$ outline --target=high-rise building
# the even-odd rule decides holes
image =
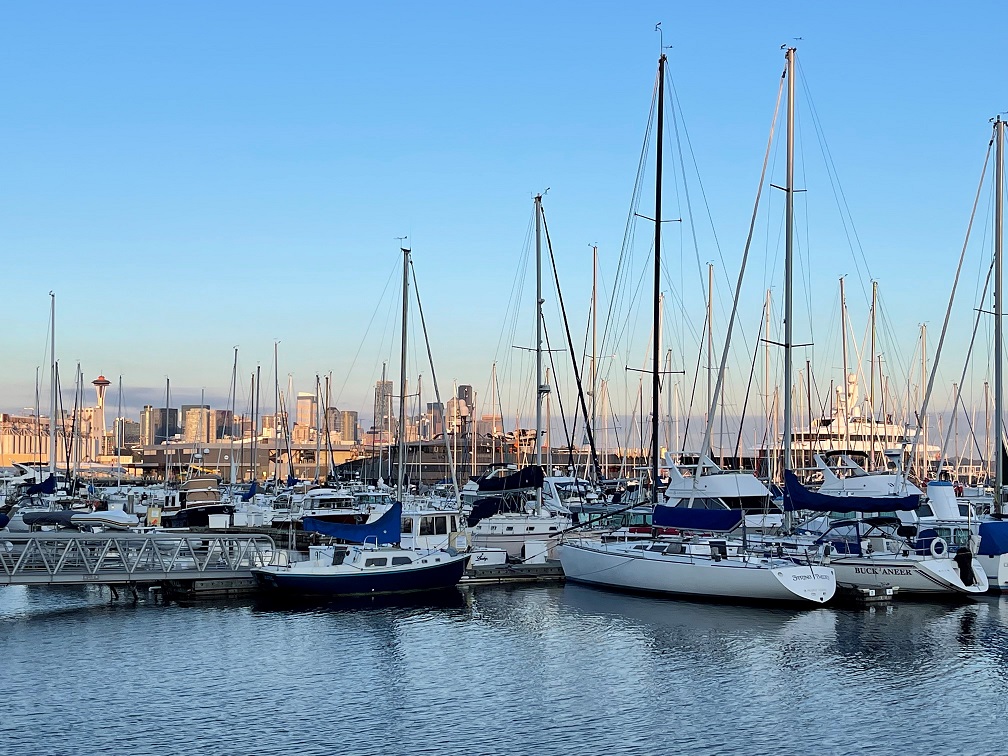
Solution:
[[[377,429],[387,429],[391,427],[394,415],[393,410],[393,383],[390,381],[376,381],[375,400],[375,418],[374,423]]]
[[[317,424],[317,402],[315,394],[304,392],[299,392],[297,396],[296,405],[296,423],[298,426],[313,427]]]
[[[155,408],[150,405],[145,405],[140,415],[140,427],[141,443],[145,445],[154,445],[163,443],[179,433],[178,420],[178,410],[173,408]]]
[[[429,440],[444,434],[445,430],[444,425],[444,408],[442,403],[428,403],[425,419],[427,424],[426,429],[421,429],[421,436]]]
[[[141,424],[135,421],[125,418],[115,418],[114,425],[112,443],[115,453],[119,454],[141,443]]]
[[[183,440],[187,442],[203,442],[211,440],[210,405],[182,404],[181,409],[181,429]]]
[[[211,410],[212,440],[217,440],[236,437],[236,424],[230,410]]]
[[[344,443],[355,443],[360,439],[357,432],[358,426],[358,413],[355,411],[342,411],[340,414],[340,436]]]

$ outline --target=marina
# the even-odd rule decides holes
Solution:
[[[1006,9],[877,5],[593,5],[229,4],[149,6],[110,0],[99,7],[6,8],[1,236],[6,278],[0,377],[0,658],[0,754],[451,754],[456,755],[1005,753],[997,721],[1008,692],[1008,440],[1003,289],[1008,118],[1001,55]]]

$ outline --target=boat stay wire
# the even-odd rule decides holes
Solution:
[[[575,351],[560,285],[556,261],[544,213],[540,209],[545,237],[550,258],[563,323],[568,347],[577,388],[578,399],[586,424],[594,475],[597,479],[600,470],[589,414],[585,400],[582,381],[578,364],[577,355]]]

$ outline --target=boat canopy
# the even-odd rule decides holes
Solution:
[[[805,488],[791,471],[785,469],[784,474],[786,494],[783,501],[784,511],[808,510],[822,512],[838,512],[843,513],[866,512],[915,511],[920,505],[920,496],[916,494],[905,496],[837,496],[818,493]]]
[[[993,556],[1008,553],[1008,521],[982,521],[979,526],[980,543],[978,551],[979,555]]]
[[[42,494],[54,494],[56,490],[56,479],[51,473],[45,480],[39,483],[29,485],[25,492],[27,495]]]
[[[329,522],[313,517],[304,517],[302,522],[304,530],[316,532],[350,543],[364,543],[366,539],[375,538],[379,544],[395,544],[401,541],[402,515],[402,502],[394,501],[392,505],[381,517],[373,522],[356,525]]]
[[[688,530],[709,531],[728,531],[733,529],[742,521],[743,513],[741,509],[717,508],[695,508],[680,506],[672,507],[659,504],[655,507],[652,519],[653,526],[670,527]]]
[[[481,492],[508,491],[531,488],[542,488],[545,476],[542,467],[532,464],[512,474],[501,477],[488,478],[478,481],[478,490]]]
[[[245,493],[241,495],[241,501],[246,502],[250,501],[254,496],[257,490],[257,481],[253,481],[248,489]]]

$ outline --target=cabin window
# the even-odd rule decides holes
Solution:
[[[412,534],[412,526],[413,522],[411,517],[402,518],[401,531],[404,534]]]
[[[411,558],[404,556],[399,557],[392,557],[392,566],[397,566],[406,565],[411,563]]]
[[[505,532],[511,532],[514,530],[513,526],[508,526],[505,528]]]
[[[451,524],[451,531],[453,532],[457,532],[459,528],[458,529],[457,523],[457,519],[454,515],[450,518]]]
[[[964,517],[968,517],[972,515],[970,511],[970,504],[958,504],[960,516]]]
[[[526,532],[534,532],[535,528],[534,526],[527,526],[526,530],[528,531]]]
[[[388,565],[388,560],[385,556],[380,558],[370,558],[366,559],[365,563],[365,567],[384,567]]]
[[[551,532],[553,532],[557,531],[557,527],[555,526],[551,526],[547,529]]]
[[[434,518],[435,522],[435,534],[440,535],[446,535],[448,531],[447,528],[447,518],[443,516],[438,517]]]
[[[434,534],[434,518],[429,516],[420,518],[420,528],[419,533],[421,536]]]
[[[933,517],[934,515],[932,508],[929,504],[922,504],[918,509],[918,517]]]

